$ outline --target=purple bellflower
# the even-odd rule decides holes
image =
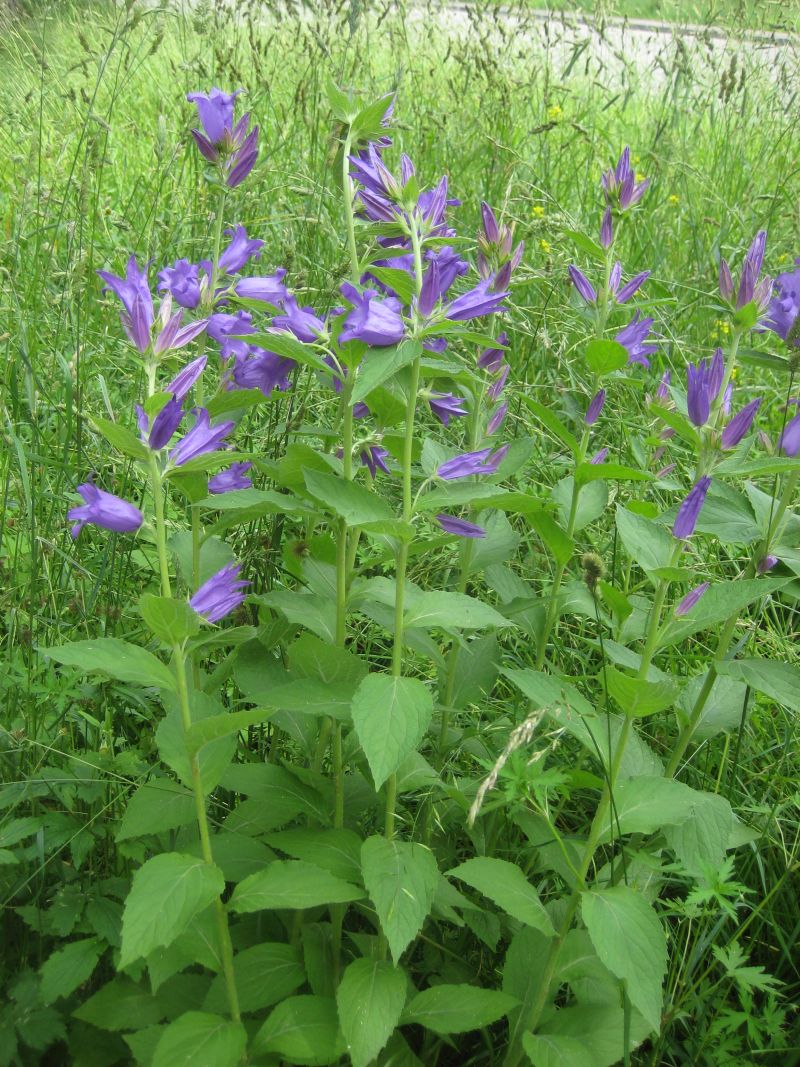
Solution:
[[[711,482],[711,477],[705,476],[700,478],[690,491],[680,506],[672,531],[674,537],[680,540],[687,539],[693,534]]]
[[[151,342],[151,332],[154,320],[153,302],[147,279],[147,268],[140,269],[133,254],[127,262],[125,278],[114,275],[109,272],[98,270],[98,274],[105,282],[104,290],[112,290],[121,301],[124,309],[121,315],[122,324],[128,337],[140,352],[146,352]]]
[[[160,451],[168,444],[181,422],[184,413],[181,401],[173,396],[161,409],[155,417],[151,426],[147,415],[141,406],[136,405],[137,419],[141,439],[154,451]]]
[[[671,380],[671,373],[668,369],[663,375],[656,390],[655,399],[662,403],[667,403],[669,400],[669,387]]]
[[[602,411],[606,397],[606,393],[605,389],[600,389],[593,397],[588,407],[584,417],[584,423],[588,426],[593,425],[599,417]]]
[[[183,401],[202,374],[207,364],[207,357],[203,355],[190,362],[183,370],[178,373],[166,387],[165,391],[172,394],[176,400]]]
[[[264,240],[248,238],[244,225],[239,224],[225,230],[226,236],[231,236],[231,241],[219,256],[218,269],[220,273],[235,274],[252,258],[256,259],[260,258],[261,250],[264,244]]]
[[[615,168],[607,170],[602,176],[602,184],[608,203],[624,211],[633,206],[640,201],[650,183],[648,178],[638,183],[630,162],[630,150],[626,145],[617,163]]]
[[[570,265],[568,269],[570,277],[576,289],[585,302],[591,304],[595,304],[597,300],[597,292],[585,274],[575,265]]]
[[[389,451],[378,445],[373,445],[365,448],[360,451],[360,462],[369,469],[370,474],[373,479],[376,477],[378,469],[382,470],[385,474],[391,474],[390,470],[385,461],[389,454]]]
[[[200,267],[184,258],[177,260],[171,267],[166,267],[159,272],[158,277],[159,282],[158,287],[159,291],[168,290],[177,304],[184,308],[191,310],[197,308],[201,301],[203,292],[203,288],[200,276]]]
[[[497,401],[502,392],[505,387],[510,371],[510,365],[506,363],[502,365],[495,379],[487,389],[487,395],[490,400]]]
[[[514,224],[499,223],[494,211],[487,203],[481,202],[482,229],[478,235],[477,263],[479,275],[485,280],[493,279],[492,288],[496,290],[506,289],[510,282],[512,274],[521,261],[525,244],[521,242],[513,249]]]
[[[97,488],[92,482],[89,481],[78,486],[77,491],[86,503],[69,510],[67,518],[74,523],[70,531],[73,539],[77,538],[83,527],[88,524],[93,524],[114,532],[134,532],[141,527],[143,520],[142,512],[133,505],[121,498]]]
[[[777,276],[774,282],[774,294],[768,308],[768,316],[763,322],[764,326],[795,347],[800,346],[800,338],[795,328],[800,312],[800,269],[790,272],[786,272]],[[795,263],[800,268],[800,257]]]
[[[604,447],[592,456],[589,461],[590,465],[600,465],[605,462],[609,452],[609,448]]]
[[[685,616],[698,602],[703,596],[709,588],[711,583],[709,581],[705,581],[694,588],[684,596],[676,607],[674,613],[678,617]]]
[[[289,388],[289,376],[296,366],[295,362],[257,346],[251,346],[248,355],[236,357],[233,370],[233,382],[242,389],[257,388],[263,393],[265,397],[269,397],[275,389],[283,391]]]
[[[445,309],[445,315],[448,320],[455,321],[463,321],[495,313],[502,309],[502,302],[508,294],[506,290],[492,291],[492,281],[488,279],[478,283],[474,288],[449,303]]]
[[[288,296],[286,286],[282,283],[286,273],[285,268],[278,268],[273,275],[252,277],[240,279],[234,287],[234,293],[239,297],[263,302],[278,307]]]
[[[492,373],[496,373],[502,365],[505,354],[505,348],[486,348],[480,355],[477,360],[477,366]],[[503,331],[497,338],[497,343],[504,346],[508,345],[508,335]]]
[[[153,353],[158,356],[167,351],[177,350],[188,344],[207,328],[207,319],[200,319],[183,326],[182,321],[184,312],[181,308],[174,314],[170,314],[173,300],[169,294],[163,299],[159,312],[157,323],[159,330],[153,342]]]
[[[650,276],[650,270],[641,272],[635,276],[623,286],[619,289],[619,283],[621,280],[621,265],[617,265],[620,266],[619,277],[610,278],[610,287],[616,303],[621,305],[627,302],[639,289]],[[612,280],[615,284],[611,284]]]
[[[638,310],[631,321],[621,330],[616,334],[614,339],[628,351],[628,364],[636,363],[646,367],[650,366],[649,356],[658,351],[657,346],[653,344],[646,344],[645,342],[649,335],[654,321],[652,317],[641,319]]]
[[[794,458],[800,453],[800,414],[798,414],[786,424],[780,436],[778,444],[778,449],[788,456]]]
[[[431,393],[427,398],[431,410],[444,425],[448,427],[451,417],[463,416],[467,414],[467,410],[464,406],[464,398],[450,393],[442,394]]]
[[[436,517],[436,521],[442,529],[446,532],[457,536],[469,538],[482,538],[486,537],[486,533],[485,529],[464,519],[448,515],[445,513],[439,513]]]
[[[689,364],[687,371],[687,410],[690,419],[695,426],[702,427],[708,420],[711,408],[719,393],[723,380],[725,367],[722,350],[718,348],[710,361],[702,360],[697,365]]]
[[[751,427],[761,402],[760,398],[752,401],[739,411],[727,424],[723,430],[721,437],[721,447],[725,450],[735,448],[749,431]]]
[[[300,307],[295,296],[291,294],[287,294],[284,299],[284,308],[285,314],[273,317],[273,327],[291,333],[299,340],[306,343],[312,343],[327,331],[324,321],[319,317],[312,306]]]
[[[758,231],[745,256],[739,287],[734,296],[735,286],[727,260],[721,259],[719,269],[719,281],[720,293],[724,300],[740,309],[755,300],[760,315],[769,307],[772,290],[772,280],[767,277],[759,280],[766,244],[766,231]]]
[[[216,312],[209,317],[207,325],[207,333],[209,337],[220,345],[220,355],[223,360],[227,360],[232,356],[243,359],[249,351],[249,346],[247,342],[241,339],[241,335],[247,335],[255,332],[250,313],[243,311],[238,311],[232,314],[221,312]]]
[[[507,402],[503,402],[496,408],[488,422],[486,430],[487,436],[492,436],[502,425],[507,415],[509,406]]]
[[[194,425],[179,441],[169,454],[170,461],[175,466],[180,466],[204,454],[215,451],[234,428],[234,421],[226,421],[212,428],[208,411],[203,408],[195,409],[196,416]]]
[[[600,244],[606,250],[611,247],[613,240],[613,226],[612,213],[610,208],[606,208],[602,219],[600,231]]]
[[[246,596],[245,589],[251,584],[249,581],[240,579],[241,565],[232,563],[224,567],[205,582],[188,601],[195,612],[211,623],[216,623],[227,615],[242,603]]]
[[[454,480],[475,475],[486,474],[494,474],[508,451],[509,446],[505,445],[493,451],[491,447],[476,451],[461,454],[441,464],[436,472],[438,477],[447,480]]]
[[[779,562],[779,558],[773,554],[768,554],[759,561],[757,565],[757,573],[763,575],[776,566]]]
[[[396,344],[405,335],[405,325],[402,318],[400,301],[395,298],[388,297],[381,300],[377,291],[373,289],[365,289],[362,294],[352,284],[345,282],[340,287],[343,295],[353,306],[344,323],[344,327],[339,337],[340,344],[357,340],[374,347],[384,347]]]
[[[229,468],[225,468],[208,480],[208,491],[213,494],[220,494],[252,487],[252,481],[245,473],[250,470],[253,465],[251,462],[233,463]]]
[[[196,104],[202,132],[194,127],[191,133],[202,156],[208,161],[222,166],[226,185],[230,188],[238,186],[251,171],[257,158],[259,129],[256,125],[248,134],[249,114],[245,114],[234,127],[234,111],[235,99],[243,90],[237,90],[230,95],[214,87],[208,94],[197,92],[188,94],[186,99]]]

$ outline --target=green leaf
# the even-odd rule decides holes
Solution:
[[[588,1045],[575,1038],[564,1035],[535,1034],[528,1032],[522,1035],[523,1047],[534,1067],[595,1067],[596,1061]]]
[[[574,543],[563,529],[550,515],[543,511],[527,513],[526,518],[553,556],[558,566],[565,566],[572,556],[574,551]]]
[[[623,544],[630,558],[648,574],[657,569],[668,565],[673,549],[673,540],[668,531],[658,524],[618,505],[616,513],[616,527]]]
[[[552,923],[539,898],[538,893],[517,865],[504,860],[488,857],[478,857],[469,860],[448,872],[448,876],[457,878],[482,893],[511,916],[549,936],[556,934]]]
[[[187,601],[145,593],[139,601],[139,610],[145,622],[152,632],[165,644],[171,647],[198,633],[200,629],[200,618]]]
[[[60,998],[70,996],[76,989],[90,978],[105,947],[96,936],[71,942],[51,954],[40,969],[40,995],[43,1005],[49,1005]]]
[[[648,471],[629,467],[616,463],[599,463],[595,464],[587,462],[579,465],[576,470],[575,475],[578,485],[582,486],[590,482],[600,480],[625,481],[652,480],[654,476]]]
[[[334,876],[329,872],[308,862],[298,860],[274,861],[266,869],[248,877],[236,887],[229,906],[235,912],[246,913],[269,909],[305,909],[327,904],[351,902],[365,898],[363,890]]]
[[[249,344],[256,345],[285,358],[293,360],[299,364],[309,366],[327,375],[331,373],[330,367],[325,363],[321,354],[311,345],[301,342],[289,333],[281,330],[249,334],[241,338]]]
[[[326,642],[335,643],[336,620],[335,615],[335,604],[332,599],[318,595],[291,590],[279,590],[271,590],[269,593],[251,598],[255,603],[265,605],[280,612],[293,624],[302,625]]]
[[[709,868],[716,872],[723,861],[736,820],[730,804],[726,798],[712,793],[693,791],[695,795],[691,817],[665,828],[665,836],[668,844],[690,874],[700,878]]]
[[[586,349],[586,359],[588,368],[596,375],[601,376],[620,369],[627,365],[629,357],[627,349],[619,342],[614,340],[596,338],[588,342]]]
[[[654,910],[642,894],[626,886],[619,886],[583,893],[581,906],[583,919],[599,958],[612,973],[625,982],[630,1002],[637,1008],[654,1032],[660,1031],[663,998],[662,987],[667,965],[666,941],[664,931]]]
[[[75,1018],[107,1031],[134,1030],[159,1022],[164,1013],[158,1001],[147,989],[123,975],[119,975],[103,986],[79,1007],[73,1014]]]
[[[603,843],[619,836],[631,833],[651,833],[666,826],[682,823],[693,815],[696,806],[702,802],[703,794],[676,780],[662,777],[645,775],[622,780],[615,786],[613,811],[607,815],[608,826],[604,829],[597,843]]]
[[[389,348],[372,348],[368,349],[359,366],[356,380],[351,399],[353,404],[363,401],[373,390],[380,386],[400,370],[415,361],[423,351],[421,341],[407,339]],[[400,275],[411,284],[410,277],[405,271],[387,271],[383,272]],[[381,268],[372,268],[377,277],[382,273]],[[391,281],[387,283],[395,287]]]
[[[347,123],[358,113],[353,100],[345,92],[338,88],[328,73],[324,80],[324,88],[325,94],[335,116],[340,122]]]
[[[178,700],[170,696],[163,701],[167,712],[156,730],[156,741],[161,760],[173,770],[187,787],[193,787],[193,775],[192,758],[184,730],[183,719]],[[216,787],[232,758],[236,748],[236,736],[222,735],[204,745],[199,755],[200,778],[204,795]],[[222,707],[219,699],[192,689],[189,695],[193,727],[212,717],[221,717]]]
[[[289,997],[280,1003],[272,1012],[254,1038],[251,1053],[256,1056],[274,1053],[287,1063],[301,1067],[315,1067],[334,1063],[345,1053],[345,1042],[340,1030],[335,999],[310,995]]]
[[[269,816],[270,825],[265,830],[272,829],[302,814],[317,822],[325,822],[327,817],[327,805],[313,788],[301,781],[286,768],[270,763],[233,764],[227,768],[221,780],[223,788],[242,794],[248,797]],[[239,804],[227,819],[229,824],[243,805]]]
[[[251,487],[209,496],[199,501],[195,506],[205,511],[219,511],[224,513],[222,523],[217,523],[214,527],[230,525],[234,522],[250,521],[263,515],[274,515],[285,514],[302,516],[314,513],[307,502],[299,499],[293,493],[284,493],[273,490],[262,490]],[[231,513],[245,513],[242,517]]]
[[[237,1023],[218,1015],[190,1010],[168,1025],[157,1044],[151,1067],[199,1067],[205,1065],[216,1067],[234,1067],[242,1061],[247,1042],[247,1034],[241,1023]]]
[[[606,666],[602,673],[608,688],[608,692],[626,714],[632,717],[646,717],[673,706],[680,692],[679,684],[672,679],[651,681],[625,674],[611,666]]]
[[[338,476],[305,469],[304,474],[307,490],[327,508],[344,519],[349,526],[367,526],[394,521],[394,515],[388,503],[375,493],[361,485]]]
[[[236,712],[227,712],[221,715],[212,716],[192,724],[185,738],[187,750],[190,756],[200,751],[204,746],[213,742],[269,720],[274,710],[269,708],[258,708]]]
[[[699,446],[700,440],[699,433],[687,418],[675,409],[666,407],[662,404],[653,404],[650,408],[651,413],[669,426],[684,440],[695,446]]]
[[[362,844],[361,854],[364,883],[376,908],[381,928],[387,939],[395,965],[403,952],[419,932],[431,908],[439,879],[439,874],[435,857],[431,851],[420,844],[404,841],[390,840],[373,835]]]
[[[233,967],[240,1009],[244,1013],[255,1012],[283,1000],[306,982],[306,975],[297,947],[283,943],[264,942],[245,949],[234,956]],[[218,974],[215,978],[203,1005],[204,1010],[222,1013],[228,1012],[228,1005],[224,975]]]
[[[576,1041],[591,1050],[591,1067],[611,1067],[622,1061],[626,1032],[630,1031],[629,1052],[641,1044],[648,1034],[649,1025],[635,1009],[630,1012],[627,1026],[623,1009],[619,1002],[615,1005],[589,1003],[561,1008],[551,1013],[540,1026],[536,1036],[548,1039]],[[574,1067],[582,1067],[581,1060],[576,1060]],[[573,1067],[572,1061],[567,1061],[568,1067]]]
[[[489,605],[478,599],[461,593],[431,591],[418,593],[413,596],[404,616],[404,625],[410,628],[417,627],[451,629],[475,629],[508,627],[512,625],[507,619]]]
[[[204,539],[200,548],[198,582],[202,584],[225,566],[236,561],[231,547],[219,537],[211,536]],[[181,577],[188,587],[192,587],[194,583],[193,568],[193,547],[191,530],[180,530],[169,539],[168,546],[175,559]]]
[[[733,679],[741,681],[758,691],[767,695],[782,705],[795,711],[800,711],[800,669],[789,663],[754,657],[742,660],[724,660],[716,664],[717,673]],[[741,705],[737,713],[741,718]]]
[[[741,611],[760,597],[767,597],[791,580],[787,577],[768,578],[756,578],[714,583],[688,615],[673,620],[661,631],[657,647],[662,648],[681,642],[689,636],[726,620],[732,615]]]
[[[385,961],[369,959],[356,959],[346,969],[336,994],[340,1022],[353,1067],[367,1067],[385,1045],[398,1023],[404,1006],[406,993],[406,978],[403,972]]]
[[[430,722],[433,711],[433,699],[429,688],[417,679],[381,674],[370,674],[362,680],[353,698],[351,710],[355,730],[372,772],[376,790],[397,770],[404,758],[417,748]]]
[[[135,960],[146,956],[156,948],[170,944],[180,935],[194,917],[220,896],[224,889],[224,877],[219,869],[192,856],[175,853],[166,853],[153,857],[134,873],[131,889],[125,903],[122,926],[122,940],[119,967],[124,968]]]
[[[347,829],[324,829],[296,828],[273,833],[268,836],[267,841],[270,846],[297,859],[313,863],[317,866],[346,881],[357,883],[361,881],[360,853],[362,840],[354,831]]]
[[[149,450],[133,431],[107,419],[97,417],[93,417],[91,421],[95,427],[106,439],[111,445],[123,454],[133,459],[147,461],[150,455]]]
[[[600,263],[604,263],[606,259],[606,254],[603,248],[581,231],[567,229],[562,232],[564,236],[572,239],[576,246],[590,257]]]
[[[351,133],[353,142],[374,140],[386,132],[386,128],[383,124],[384,117],[394,97],[395,93],[388,93],[369,104],[357,114],[351,125]]]
[[[59,646],[41,648],[40,652],[62,664],[80,668],[83,673],[99,672],[120,681],[145,686],[155,686],[173,692],[177,690],[176,681],[170,670],[153,654],[138,646],[116,638],[97,638],[69,643]]]
[[[580,452],[579,444],[576,438],[551,409],[537,402],[525,394],[521,394],[522,401],[544,426],[569,449],[576,459]]]
[[[300,636],[287,650],[287,660],[291,672],[300,677],[317,679],[325,684],[344,683],[358,684],[368,673],[368,666],[359,656],[348,650],[325,642],[313,635],[307,633]]]
[[[156,834],[192,823],[197,816],[193,793],[167,778],[154,778],[140,786],[129,800],[116,836],[118,842],[146,835]]]
[[[402,1020],[404,1024],[418,1024],[438,1034],[462,1033],[489,1026],[513,1010],[520,1002],[504,992],[462,984],[440,984],[427,989],[413,997],[403,1014]]]
[[[580,489],[573,530],[577,533],[601,516],[605,511],[608,501],[608,489],[605,481],[599,480],[587,484]],[[560,480],[551,490],[551,495],[558,507],[560,520],[564,526],[568,525],[571,508],[574,479],[571,475]]]

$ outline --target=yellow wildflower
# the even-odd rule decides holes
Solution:
[[[557,122],[562,118],[563,114],[562,108],[557,104],[556,104],[549,107],[547,112],[549,121],[553,122]]]
[[[546,212],[544,206],[539,204],[535,204],[532,209],[532,213],[534,217],[539,219],[544,218]]]
[[[545,254],[549,254],[551,250],[551,246],[549,242],[545,239],[541,239],[539,243],[540,248]]]
[[[678,196],[673,194],[668,197],[668,202],[672,205],[677,205],[681,202]]]

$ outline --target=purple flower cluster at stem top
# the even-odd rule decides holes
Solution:
[[[196,105],[202,131],[196,128],[192,129],[191,133],[202,156],[209,162],[219,167],[222,178],[228,188],[235,188],[247,177],[256,162],[258,151],[258,125],[248,132],[249,112],[242,116],[238,123],[234,124],[235,99],[243,90],[239,89],[230,94],[213,87],[209,93],[195,92],[187,94],[187,99]]]
[[[637,180],[631,164],[629,147],[626,146],[623,151],[615,167],[604,172],[602,178],[602,185],[609,205],[617,208],[621,211],[625,211],[639,202],[650,184],[649,179]]]

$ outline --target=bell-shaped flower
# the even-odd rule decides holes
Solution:
[[[508,451],[509,446],[505,445],[495,450],[490,447],[476,451],[460,454],[441,464],[437,470],[437,476],[445,480],[454,480],[475,475],[488,474],[494,474]]]
[[[176,375],[166,387],[165,391],[172,394],[176,400],[183,401],[202,374],[207,364],[207,356],[202,355],[191,362],[181,371]]]
[[[76,539],[84,526],[88,524],[93,524],[114,532],[133,532],[139,529],[143,521],[142,512],[128,501],[99,489],[90,481],[77,486],[77,491],[84,500],[84,504],[70,509],[67,516],[74,524],[70,530],[72,538]]]
[[[218,269],[220,273],[234,274],[241,270],[244,265],[252,258],[257,260],[260,256],[264,241],[259,239],[249,239],[244,225],[238,224],[236,226],[225,230],[225,235],[231,237],[231,241],[219,256]]]
[[[711,583],[709,581],[705,581],[694,588],[684,596],[676,607],[674,613],[676,617],[681,617],[687,614],[698,602],[702,598],[709,588]]]
[[[285,268],[278,268],[273,275],[242,278],[235,285],[233,291],[238,297],[260,301],[278,307],[287,297],[287,290],[283,282],[286,272]]]
[[[161,292],[168,290],[177,304],[184,308],[191,309],[197,308],[201,301],[203,290],[200,277],[200,266],[183,258],[178,260],[171,266],[163,268],[158,275],[159,282],[158,288]]]
[[[223,360],[227,360],[232,356],[243,358],[249,351],[250,345],[241,337],[255,332],[250,313],[243,311],[238,311],[233,314],[218,312],[211,315],[207,322],[207,333],[209,337],[220,345],[220,355]]]
[[[800,413],[786,424],[780,436],[778,444],[778,449],[788,456],[794,458],[800,453]]]
[[[722,350],[718,348],[710,361],[704,359],[696,365],[690,363],[687,369],[687,409],[690,420],[698,427],[702,427],[709,418],[711,406],[718,396],[724,375],[724,359]]]
[[[605,389],[600,389],[593,397],[588,407],[584,417],[584,423],[588,426],[593,425],[599,417],[605,404],[606,394]]]
[[[205,408],[196,409],[196,417],[194,425],[179,441],[169,454],[170,461],[175,466],[180,466],[200,456],[210,452],[216,451],[233,429],[236,424],[232,421],[226,421],[215,426],[211,426],[209,413]]]
[[[576,289],[585,302],[591,304],[595,304],[597,300],[597,292],[585,274],[576,266],[573,264],[568,267],[569,275]]]
[[[446,532],[461,537],[474,539],[486,537],[486,532],[484,528],[467,520],[454,516],[447,515],[446,513],[440,513],[435,516],[437,524]]]
[[[487,279],[478,283],[475,287],[466,293],[450,302],[445,309],[445,317],[452,321],[463,321],[495,313],[502,309],[502,303],[508,294],[506,290],[492,291],[493,279]]]
[[[739,411],[727,424],[723,430],[721,437],[721,447],[725,450],[735,448],[749,431],[752,425],[761,402],[760,398],[752,401]]]
[[[451,418],[466,415],[468,410],[464,407],[464,398],[450,393],[440,394],[430,393],[427,398],[431,410],[444,425],[448,426]]]
[[[221,470],[208,480],[208,489],[211,494],[220,494],[232,491],[236,491],[252,487],[252,480],[245,475],[254,465],[250,462],[233,463],[230,467]]]
[[[650,366],[649,356],[658,350],[656,345],[644,343],[650,334],[654,318],[641,318],[638,310],[631,321],[621,330],[616,334],[614,339],[625,347],[628,353],[628,364],[636,363],[646,367]]]
[[[180,425],[184,413],[181,401],[173,396],[163,406],[153,420],[152,425],[145,411],[140,405],[136,405],[137,420],[141,438],[153,451],[159,451],[167,445]]]
[[[375,289],[365,289],[362,293],[350,283],[343,283],[340,288],[343,295],[353,306],[344,323],[344,327],[339,337],[340,344],[357,340],[374,347],[384,347],[396,344],[402,339],[405,333],[405,325],[402,318],[400,301],[395,298],[389,297],[381,299]]]
[[[291,294],[287,294],[284,299],[284,314],[275,316],[272,321],[274,327],[291,333],[299,340],[306,343],[312,343],[326,333],[325,322],[319,317],[312,306],[300,307],[295,296]]]
[[[602,176],[602,185],[608,202],[623,211],[633,206],[640,201],[650,183],[648,178],[637,182],[635,173],[631,166],[629,147],[626,146],[623,151],[615,167],[604,172]]]
[[[390,470],[385,461],[389,455],[389,451],[378,445],[372,445],[361,449],[359,453],[361,464],[369,469],[370,474],[373,479],[375,478],[379,469],[385,473],[390,474]]]
[[[188,601],[194,611],[211,623],[215,623],[226,616],[243,602],[246,596],[245,591],[251,582],[240,579],[241,564],[230,563],[224,567],[205,582]]]
[[[797,348],[800,343],[800,339],[795,328],[800,312],[800,269],[783,273],[774,278],[774,294],[769,305],[767,318],[761,324]],[[795,262],[800,267],[800,258]]]
[[[693,534],[711,482],[711,477],[705,476],[700,478],[690,491],[679,507],[678,513],[672,531],[674,537],[681,540],[689,538]]]
[[[274,390],[285,391],[289,386],[289,376],[296,367],[295,362],[257,346],[251,346],[246,356],[237,357],[233,369],[233,380],[237,386],[244,389],[257,388],[268,398]]]
[[[149,348],[154,317],[153,301],[147,279],[147,268],[139,268],[136,258],[133,254],[127,262],[125,278],[98,269],[97,274],[106,282],[103,291],[112,290],[122,303],[121,321],[127,335],[140,352],[144,353]]]

